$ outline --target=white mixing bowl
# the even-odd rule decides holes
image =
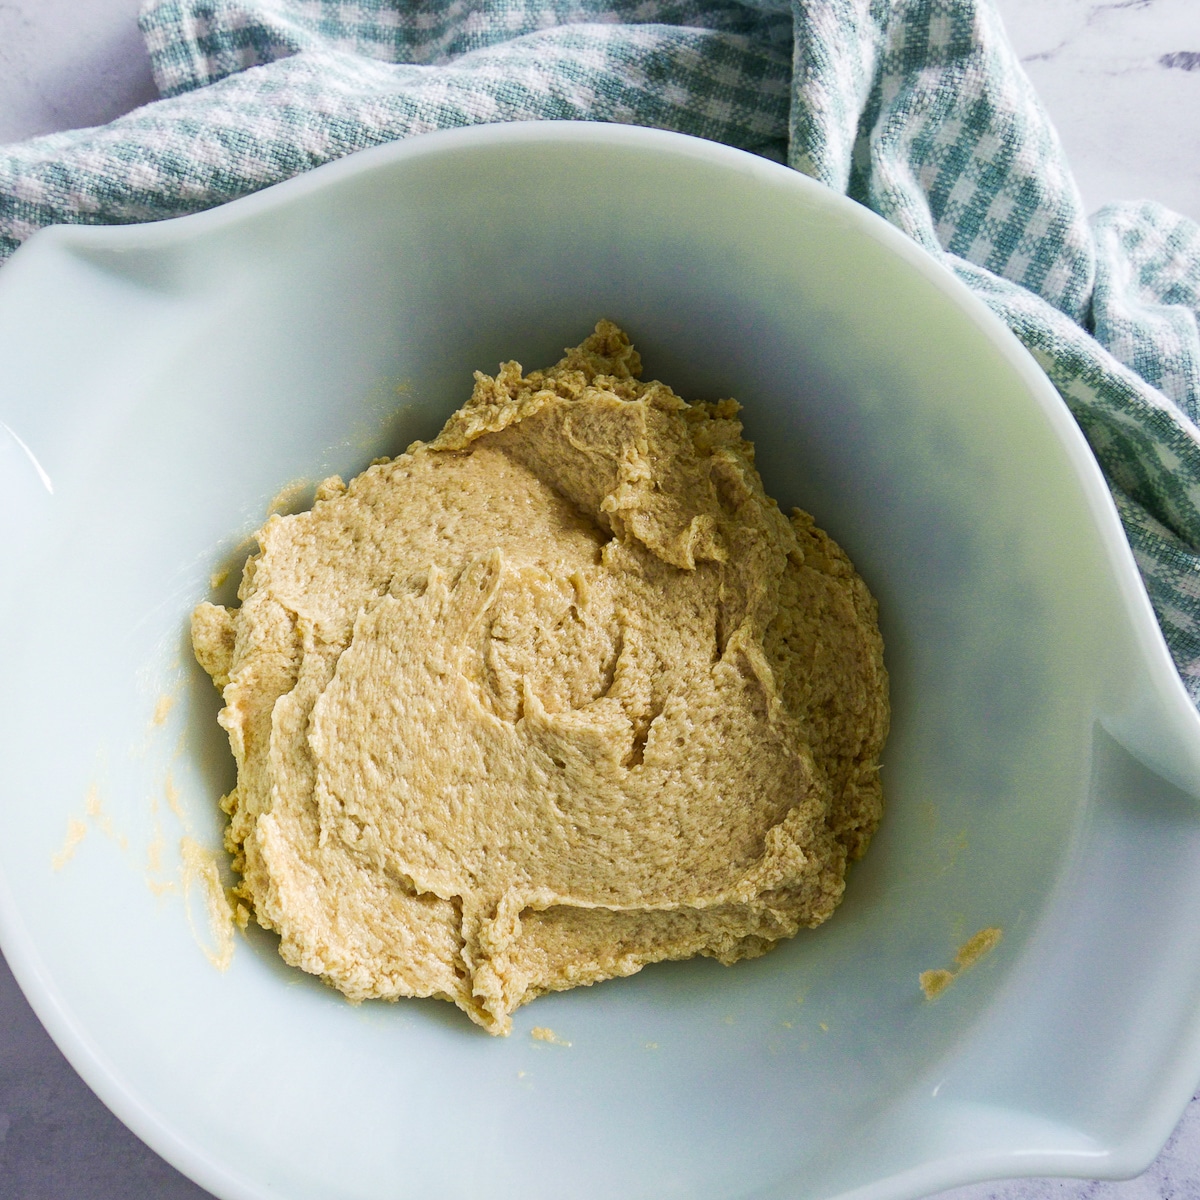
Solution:
[[[1100,475],[1066,408],[1020,345],[941,267],[874,215],[798,174],[740,152],[666,133],[614,126],[545,123],[469,128],[370,150],[211,212],[151,226],[55,228],[36,235],[0,274],[0,662],[0,935],[15,974],[60,1047],[112,1109],[167,1159],[221,1197],[302,1200],[665,1200],[669,1197],[899,1197],[1003,1174],[1132,1174],[1152,1159],[1200,1078],[1200,723],[1172,669]],[[449,1006],[432,1001],[357,1006],[281,963],[268,935],[238,936],[227,971],[203,909],[203,857],[181,858],[181,838],[220,851],[219,795],[233,780],[214,689],[189,655],[188,616],[218,570],[237,567],[273,496],[430,436],[468,394],[472,369],[550,364],[605,315],[631,332],[648,369],[689,398],[738,397],[770,494],[809,509],[849,552],[878,597],[894,696],[884,824],[832,921],[754,962],[661,964],[626,979],[541,999],[519,1012],[511,1039],[490,1039]],[[1001,945],[933,1003],[917,987],[920,971],[952,965],[956,946],[983,926],[1003,929]],[[531,1039],[532,1026],[549,1026],[568,1047]]]

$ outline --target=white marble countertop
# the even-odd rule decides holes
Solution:
[[[1200,222],[1200,7],[1195,0],[996,0],[1011,39],[1037,91],[1055,123],[1089,211],[1118,200],[1153,199]]]
[[[1200,0],[996,0],[1018,53],[1055,123],[1089,211],[1116,200],[1153,199],[1200,222]],[[0,1194],[8,1200],[112,1200],[151,1196],[158,1200],[203,1200],[208,1194],[176,1172],[123,1127],[80,1081],[41,1028],[0,959]],[[136,22],[138,0],[0,0],[0,144],[54,131],[102,123],[157,96]],[[1155,1164],[1137,1180],[1120,1183],[1033,1179],[972,1186],[943,1194],[942,1200],[1173,1200],[1200,1196],[1200,1104],[1195,1099]]]

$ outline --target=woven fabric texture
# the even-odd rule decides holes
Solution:
[[[1151,203],[1111,205],[1088,219],[1053,129],[1021,69],[989,0],[619,0],[148,0],[140,20],[162,99],[100,128],[58,134],[0,147],[0,260],[45,224],[153,221],[217,205],[361,148],[457,125],[526,119],[598,120],[660,127],[712,139],[788,164],[877,211],[955,271],[1023,340],[1069,406],[1105,473],[1171,652],[1194,701],[1200,696],[1200,226]]]

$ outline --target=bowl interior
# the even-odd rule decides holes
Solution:
[[[564,136],[441,136],[344,164],[216,213],[142,229],[57,231],[6,267],[7,391],[4,546],[21,586],[0,597],[6,640],[3,878],[7,893],[7,950],[44,989],[39,1008],[103,1096],[160,1149],[220,1195],[311,1197],[706,1197],[827,1190],[828,1164],[946,1076],[1013,978],[1076,846],[1094,788],[1094,733],[1131,658],[1103,501],[1011,345],[880,223],[817,186],[749,156],[642,131]],[[213,688],[189,655],[187,616],[201,598],[232,600],[248,537],[270,509],[305,504],[314,483],[430,436],[469,393],[472,369],[550,364],[604,315],[630,331],[647,369],[688,398],[738,397],[769,493],[808,510],[844,545],[879,599],[895,720],[884,763],[886,819],[834,919],[755,962],[659,964],[632,978],[541,999],[519,1012],[511,1039],[491,1039],[439,1002],[351,1005],[282,964],[268,935],[237,936],[229,964],[205,913],[206,861],[225,874],[217,799],[234,778]],[[933,1004],[922,999],[919,972],[952,965],[956,947],[981,927],[1003,928],[1001,946]],[[874,1150],[837,1185],[869,1184],[883,1169]],[[533,1025],[550,1026],[568,1047],[530,1039]]]

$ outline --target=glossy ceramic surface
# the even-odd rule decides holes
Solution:
[[[0,934],[7,957],[43,1021],[91,1086],[148,1143],[221,1198],[659,1200],[668,1197],[900,1197],[1001,1174],[1132,1174],[1155,1155],[1200,1077],[1200,726],[1167,657],[1101,477],[1063,404],[1019,345],[947,272],[873,215],[785,168],[712,144],[630,127],[542,124],[465,129],[368,151],[213,212],[147,227],[52,229],[35,236],[0,274],[0,663]],[[231,599],[249,535],[273,506],[301,505],[314,482],[431,435],[469,392],[471,369],[550,363],[603,315],[628,328],[653,375],[693,398],[737,395],[770,493],[809,509],[848,550],[879,598],[896,716],[885,759],[886,821],[835,919],[755,962],[662,964],[631,978],[542,999],[518,1013],[511,1039],[491,1039],[437,1001],[358,1006],[283,966],[268,935],[239,936],[226,971],[180,842],[220,851],[218,797],[233,780],[214,689],[189,655],[187,617],[199,598]],[[1000,947],[932,1004],[917,988],[921,970],[951,965],[957,944],[985,925],[1005,930]],[[570,1047],[531,1040],[532,1026],[549,1026]]]

